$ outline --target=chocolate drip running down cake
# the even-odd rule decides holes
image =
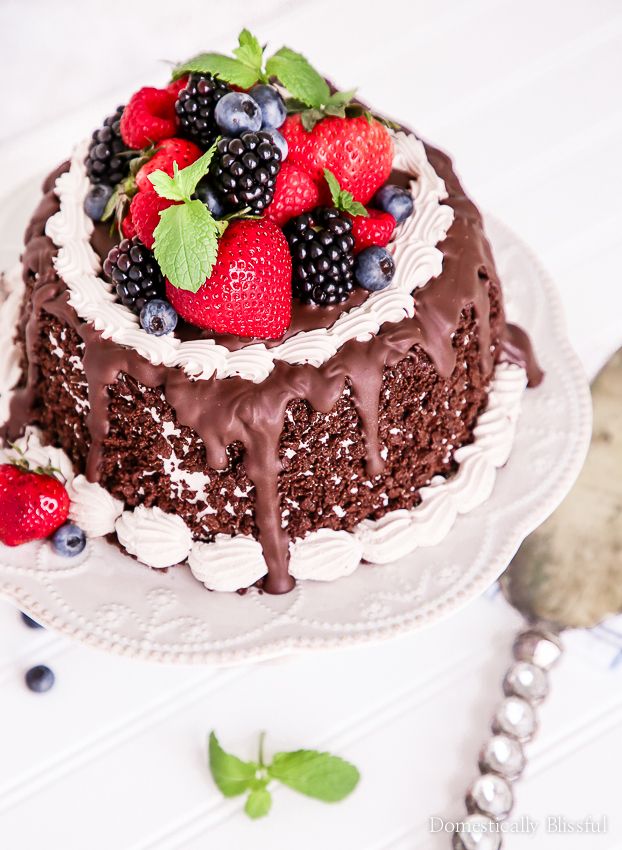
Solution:
[[[299,96],[294,79],[282,90],[278,62],[266,66],[271,85],[230,81],[205,56],[180,67],[167,89],[144,89],[44,182],[43,197],[26,231],[22,282],[13,282],[21,300],[14,341],[19,355],[19,377],[10,399],[7,434],[24,451],[62,456],[72,521],[89,536],[108,536],[144,565],[163,569],[187,562],[195,577],[212,590],[237,590],[257,584],[272,593],[288,592],[301,579],[328,580],[348,575],[362,562],[386,563],[418,547],[440,543],[458,516],[489,498],[497,469],[508,459],[523,389],[541,378],[525,333],[505,321],[501,288],[479,211],[464,194],[448,157],[403,128],[387,127],[357,103],[325,109],[326,94],[286,118],[281,95]],[[203,241],[184,268],[170,259],[174,217],[184,216],[184,255],[192,254],[196,209]],[[188,119],[192,97],[203,115],[200,125]],[[121,167],[123,178],[116,188],[105,181]],[[103,221],[103,200],[114,218]]]

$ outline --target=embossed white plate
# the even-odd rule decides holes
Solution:
[[[252,590],[243,595],[207,592],[183,566],[161,572],[145,568],[103,540],[91,542],[82,555],[72,560],[56,557],[45,542],[12,549],[0,546],[0,592],[49,627],[98,648],[160,662],[227,664],[265,658],[303,649],[335,648],[388,638],[425,626],[451,614],[486,589],[506,567],[523,539],[555,509],[575,480],[587,451],[591,422],[590,391],[582,369],[566,337],[563,314],[554,285],[529,250],[503,225],[491,218],[487,223],[504,286],[508,317],[529,330],[546,377],[540,388],[526,391],[513,450],[508,464],[499,472],[492,497],[480,507],[458,519],[445,541],[383,566],[362,565],[353,575],[335,582],[300,582],[292,593],[277,598]]]

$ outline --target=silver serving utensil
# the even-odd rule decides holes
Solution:
[[[548,694],[548,673],[563,652],[559,634],[566,628],[589,627],[622,610],[622,348],[608,362],[592,385],[594,423],[592,439],[585,465],[572,491],[551,517],[526,539],[501,579],[501,588],[508,601],[521,612],[530,625],[517,635],[513,648],[514,661],[503,679],[504,695],[491,725],[492,735],[481,751],[479,762],[480,775],[467,790],[466,804],[469,815],[463,820],[463,830],[453,835],[453,850],[500,850],[503,837],[498,824],[509,816],[513,803],[512,783],[519,778],[525,765],[523,745],[534,736],[537,726],[537,706]]]

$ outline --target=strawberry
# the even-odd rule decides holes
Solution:
[[[367,203],[373,195],[387,180],[391,172],[393,156],[393,144],[387,129],[377,120],[368,121],[364,116],[352,118],[329,117],[319,121],[311,131],[306,131],[302,125],[300,115],[293,115],[288,117],[280,129],[289,146],[288,161],[306,171],[319,186],[323,185],[324,168],[329,169],[335,176],[343,190],[351,192],[357,202]]]
[[[368,217],[358,215],[353,217],[352,235],[355,241],[354,252],[358,253],[364,249],[373,245],[383,247],[387,245],[390,240],[396,226],[396,220],[390,213],[368,207]]]
[[[136,185],[140,191],[155,191],[153,185],[147,176],[158,169],[173,177],[173,165],[176,161],[179,171],[195,161],[203,154],[202,150],[192,142],[177,138],[169,138],[159,143],[154,154],[138,171],[136,175]]]
[[[123,140],[128,147],[134,149],[144,148],[163,139],[174,136],[177,125],[177,119],[175,109],[176,95],[165,89],[160,89],[149,87],[144,87],[134,94],[124,108],[120,123],[120,131]]]
[[[14,546],[50,536],[66,521],[70,503],[66,488],[52,475],[27,471],[11,464],[1,464],[0,469],[0,541],[8,546]]]
[[[281,227],[290,219],[317,206],[320,199],[320,193],[317,185],[307,173],[286,160],[282,164],[276,179],[276,183],[273,201],[265,208],[264,215]]]
[[[217,258],[211,276],[196,293],[176,288],[167,281],[167,298],[179,314],[191,324],[221,333],[268,339],[280,337],[289,325],[291,317],[292,294],[291,289],[291,258],[284,234],[273,222],[266,220],[241,219],[232,221],[220,239]]]
[[[176,202],[160,197],[154,192],[139,192],[132,199],[130,206],[130,213],[135,232],[146,247],[152,249],[154,242],[153,234],[160,220],[159,213]]]

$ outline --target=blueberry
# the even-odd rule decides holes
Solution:
[[[79,554],[84,550],[86,543],[86,535],[79,527],[72,523],[66,523],[55,532],[52,538],[52,545],[56,553],[64,557],[73,557]]]
[[[220,218],[225,215],[226,211],[224,206],[215,191],[208,177],[204,177],[198,184],[195,191],[195,197],[202,201],[209,209],[212,214],[215,218]]]
[[[32,691],[38,693],[43,693],[51,689],[55,681],[55,676],[52,670],[48,667],[44,665],[37,665],[26,672],[25,677],[25,681],[28,688]]]
[[[373,203],[374,206],[392,215],[398,223],[402,222],[413,213],[414,205],[413,199],[410,192],[398,186],[391,184],[385,184],[376,194]]]
[[[167,301],[160,299],[154,299],[146,303],[140,314],[140,322],[143,329],[148,333],[157,336],[161,336],[170,333],[175,329],[178,319],[178,315],[174,308]]]
[[[262,129],[271,128],[277,128],[281,126],[285,120],[287,112],[283,99],[275,87],[263,84],[257,84],[250,90],[250,94],[259,105],[262,115]]]
[[[101,183],[92,186],[85,198],[84,203],[84,212],[94,221],[100,221],[104,213],[105,208],[113,192],[113,187],[106,184]]]
[[[371,292],[375,292],[386,288],[392,280],[395,270],[395,264],[392,256],[387,249],[377,246],[372,246],[359,253],[355,260],[354,269],[355,278],[361,287]]]
[[[215,108],[214,117],[220,129],[226,134],[236,136],[248,131],[255,132],[260,131],[262,120],[261,110],[257,102],[247,94],[242,92],[230,92],[222,97],[218,102]]]
[[[21,617],[24,623],[28,628],[35,629],[40,629],[44,627],[24,612],[20,612]]]
[[[277,129],[271,128],[265,128],[261,131],[268,135],[273,143],[277,146],[281,154],[281,161],[286,160],[288,153],[288,145],[287,141],[281,133]]]

